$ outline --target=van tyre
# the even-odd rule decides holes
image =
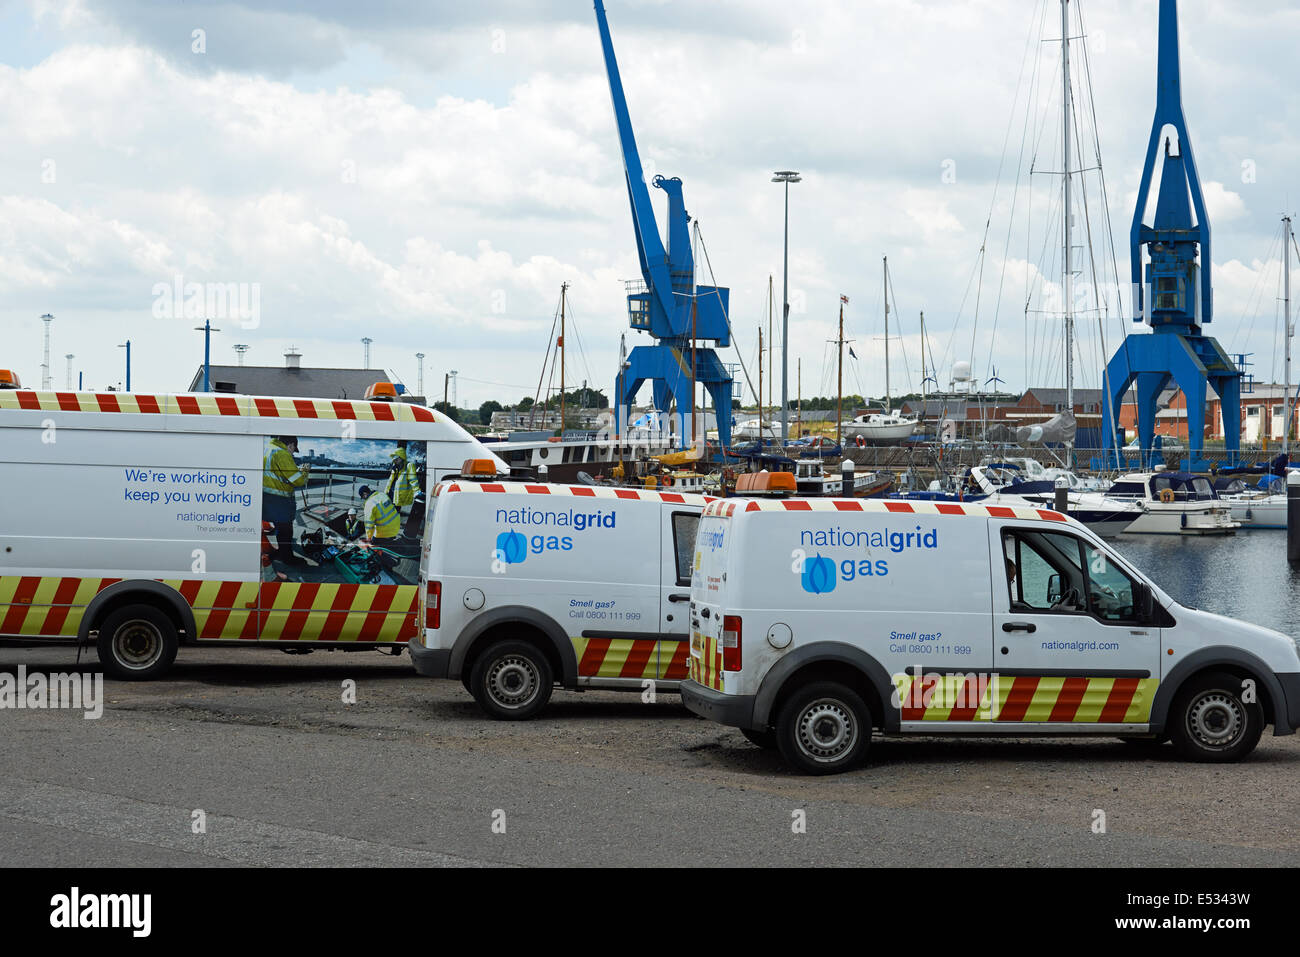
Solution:
[[[554,680],[552,668],[543,651],[532,643],[516,640],[506,640],[493,644],[476,657],[470,676],[470,691],[482,709],[491,717],[504,720],[525,720],[537,714],[548,702],[553,690]]]
[[[872,729],[872,718],[869,708],[860,696],[850,688],[834,682],[816,682],[798,689],[779,710],[775,733],[777,746],[786,761],[804,773],[822,775],[848,771],[862,762],[869,746]]]
[[[1246,703],[1241,699],[1242,679],[1227,673],[1213,673],[1191,679],[1178,692],[1168,719],[1168,733],[1176,749],[1183,757],[1194,761],[1215,763],[1236,761],[1246,756],[1256,747],[1264,727],[1264,713],[1258,702]]]
[[[777,750],[777,745],[776,732],[771,730],[757,730],[742,728],[741,732],[746,739],[752,744],[764,750]]]
[[[176,625],[165,613],[150,605],[138,604],[123,607],[109,613],[100,625],[97,643],[98,656],[106,673],[111,677],[123,680],[148,680],[160,676],[170,668],[176,657],[179,640]]]

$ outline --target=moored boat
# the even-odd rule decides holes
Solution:
[[[1111,500],[1140,503],[1144,513],[1126,531],[1135,534],[1234,534],[1239,526],[1233,519],[1230,508],[1217,498],[1208,478],[1193,474],[1158,470],[1153,472],[1136,472],[1120,477],[1105,494]]]

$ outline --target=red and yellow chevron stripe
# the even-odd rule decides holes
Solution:
[[[722,664],[723,660],[722,650],[718,641],[697,629],[692,632],[689,671],[690,679],[702,685],[719,691],[723,690]]]
[[[418,585],[400,585],[306,583],[266,583],[261,586],[259,641],[308,641],[405,642],[417,634]]]
[[[417,633],[418,586],[412,585],[371,585],[335,583],[250,582],[176,579],[162,582],[175,589],[193,610],[198,639],[213,640],[404,642]],[[0,635],[76,638],[85,609],[95,594],[122,579],[0,576]]]
[[[605,678],[629,678],[671,680],[681,680],[687,677],[689,652],[687,640],[625,639],[571,637],[578,663],[578,677]]]
[[[1004,722],[1147,723],[1159,679],[1018,676],[1008,677],[987,674],[921,675],[894,675],[902,721],[983,721]]]
[[[439,414],[428,408],[409,403],[249,396],[239,395],[198,394],[158,395],[123,392],[65,392],[22,390],[0,390],[0,409],[14,409],[31,411],[206,415],[309,419],[345,419],[363,421],[400,421],[437,422]]]
[[[13,636],[76,637],[86,605],[99,591],[121,580],[114,578],[87,578],[20,576],[0,576],[0,634]]]

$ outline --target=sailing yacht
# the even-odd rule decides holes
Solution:
[[[915,432],[917,422],[915,418],[907,418],[891,409],[880,413],[864,413],[843,424],[841,429],[845,435],[854,440],[861,438],[865,445],[892,445],[904,441]]]
[[[892,401],[889,372],[889,279],[887,257],[884,257],[884,281],[885,297],[884,301],[886,401],[883,412],[861,414],[841,425],[841,432],[859,444],[870,445],[893,445],[904,441],[916,431],[917,417],[906,417],[892,409]]]

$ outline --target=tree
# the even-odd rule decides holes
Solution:
[[[486,400],[479,408],[478,412],[480,424],[491,425],[492,413],[503,410],[503,406],[495,400]]]
[[[460,418],[458,410],[452,407],[449,402],[439,401],[434,404],[434,409],[445,414],[454,421],[459,422]]]
[[[530,396],[524,396],[517,404],[516,408],[520,411],[528,411],[534,406],[534,399]]]

